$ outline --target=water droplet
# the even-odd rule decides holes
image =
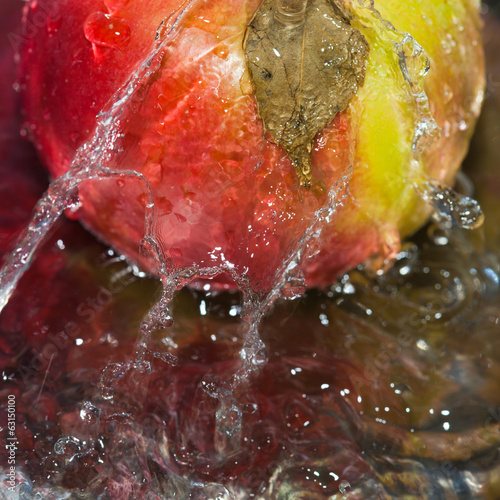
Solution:
[[[104,4],[110,14],[113,15],[125,7],[129,2],[129,0],[104,0]]]
[[[217,398],[227,396],[231,394],[230,390],[227,386],[227,384],[222,381],[215,376],[208,373],[203,379],[200,384],[203,390],[211,397],[217,399]]]
[[[439,226],[435,224],[431,224],[427,230],[427,233],[429,237],[435,244],[439,246],[443,246],[447,245],[449,241],[448,236],[446,230]]]
[[[339,489],[339,490],[342,495],[344,495],[350,491],[351,491],[351,487],[350,483],[344,480],[340,482]]]
[[[131,34],[130,28],[126,21],[120,18],[109,15],[102,12],[94,12],[87,17],[84,26],[84,34],[88,41],[97,46],[117,49],[121,49],[127,46],[130,40]]]
[[[148,208],[153,208],[154,205],[149,203],[149,193],[141,193],[141,194],[137,196],[137,200],[141,206],[145,208],[150,207]]]
[[[119,343],[115,336],[111,333],[107,332],[103,334],[99,340],[99,343],[108,345],[110,347],[117,347]]]
[[[474,229],[480,227],[484,220],[484,216],[477,201],[467,196],[462,195],[434,180],[430,180],[426,182],[424,189],[419,191],[423,199],[435,208],[438,222],[445,222],[457,225],[458,227],[466,229]]]
[[[454,96],[453,90],[452,89],[450,85],[444,84],[443,89],[444,98],[444,102],[447,103],[451,102]]]
[[[161,300],[149,311],[147,319],[142,322],[141,327],[141,332],[146,336],[157,330],[170,328],[174,325],[174,320],[169,311],[169,301]]]
[[[100,410],[89,401],[82,402],[82,407],[80,411],[80,418],[85,422],[89,424],[95,423],[98,419],[100,414]]]
[[[54,448],[55,453],[59,455],[65,455],[66,460],[71,460],[74,456],[81,452],[82,448],[82,442],[78,438],[71,436],[61,438],[55,443]]]

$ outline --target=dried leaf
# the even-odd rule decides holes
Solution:
[[[366,58],[369,50],[365,38],[352,27],[332,0],[263,0],[247,29],[244,48],[260,114],[266,129],[277,143],[284,147],[295,167],[301,183],[309,188],[312,180],[311,162],[310,158],[314,138],[339,112],[346,108],[350,100],[364,80]]]

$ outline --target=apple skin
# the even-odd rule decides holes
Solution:
[[[411,145],[419,117],[412,88],[403,77],[392,40],[396,35],[363,3],[344,0],[341,5],[353,15],[353,25],[363,33],[370,45],[365,82],[347,108],[317,135],[312,154],[314,181],[309,191],[299,186],[290,158],[266,134],[259,116],[242,48],[245,28],[261,0],[214,1],[151,0],[147,4],[133,0],[60,0],[37,0],[25,7],[25,26],[34,25],[36,14],[49,13],[47,25],[24,37],[20,69],[26,126],[46,166],[55,178],[68,171],[77,149],[94,135],[96,116],[152,51],[157,31],[162,21],[163,59],[146,80],[140,82],[145,89],[139,102],[125,110],[121,118],[121,140],[108,167],[142,173],[151,187],[156,207],[151,231],[168,270],[220,267],[244,277],[258,290],[269,290],[275,284],[284,261],[293,253],[318,210],[326,204],[328,189],[351,169],[348,194],[314,243],[313,257],[301,260],[301,268],[308,286],[323,286],[371,256],[389,257],[399,250],[400,240],[425,223],[430,209],[417,195],[414,184],[432,178],[451,185],[466,151],[482,101],[484,73],[479,2],[464,0],[436,3],[429,0],[380,0],[374,7],[401,32],[408,32],[425,50],[430,62],[429,74],[414,79],[426,92],[430,111],[441,131],[441,136],[428,141],[417,165]],[[140,252],[147,198],[144,185],[132,177],[86,182],[80,186],[81,209],[76,214],[93,232],[145,269],[159,272],[153,257]],[[235,286],[226,272],[215,279],[220,286]]]

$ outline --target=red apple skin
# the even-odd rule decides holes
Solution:
[[[47,186],[47,176],[37,160],[37,156],[31,144],[20,135],[20,128],[21,118],[19,110],[19,96],[14,89],[14,83],[17,72],[11,40],[20,22],[22,6],[17,0],[2,0],[0,11],[0,32],[4,34],[0,43],[0,179],[0,247],[0,263],[3,264],[23,228],[29,221],[34,206]]]
[[[42,0],[28,3],[25,10],[26,26],[23,47],[24,59],[21,69],[22,77],[26,86],[25,105],[30,122],[29,127],[41,156],[54,177],[58,177],[69,168],[76,149],[91,136],[96,124],[96,116],[119,87],[128,77],[139,61],[146,57],[157,29],[161,22],[179,6],[179,0],[152,0],[148,2],[149,16],[143,16],[143,6],[137,2],[130,2],[127,6],[127,16],[130,29],[130,40],[123,45],[123,51],[96,47],[97,58],[92,45],[85,37],[84,29],[86,20],[91,13],[109,13],[102,1]],[[41,23],[44,13],[47,19],[46,26]],[[43,130],[38,132],[36,124],[41,124]],[[40,14],[40,22],[36,22],[36,13]],[[142,36],[150,32],[150,37]],[[25,71],[24,64],[30,67]]]
[[[171,29],[167,34],[164,62],[151,78],[141,106],[122,116],[123,140],[113,159],[113,168],[140,172],[148,181],[154,194],[156,211],[152,229],[164,260],[172,270],[194,266],[203,268],[217,266],[229,268],[246,277],[256,289],[268,290],[276,281],[277,271],[306,231],[316,211],[325,204],[328,187],[346,173],[353,160],[352,114],[347,109],[318,135],[312,153],[315,181],[310,191],[300,187],[287,154],[266,136],[257,110],[241,46],[245,28],[261,0],[240,0],[233,2],[154,0],[144,4],[133,0],[83,1],[64,0],[54,8],[54,0],[39,0],[26,7],[26,24],[33,23],[35,14],[52,10],[47,28],[41,28],[24,43],[21,68],[26,124],[43,160],[54,178],[68,170],[77,148],[93,135],[97,115],[151,51],[158,28],[166,18]],[[323,285],[378,251],[395,233],[393,249],[398,246],[399,238],[425,221],[425,211],[412,200],[402,210],[410,210],[405,225],[396,202],[387,215],[398,220],[383,229],[358,213],[367,214],[371,209],[347,203],[347,217],[337,226],[331,222],[318,241],[319,257],[302,268],[308,285]],[[82,207],[78,215],[97,235],[149,271],[159,271],[152,258],[140,253],[139,243],[144,235],[145,188],[138,180],[111,180],[83,184],[80,189]],[[463,154],[464,147],[449,165],[433,167],[442,179],[453,175]],[[366,181],[352,183],[362,199]],[[459,136],[454,134],[438,147],[449,147]],[[227,275],[217,278],[220,284],[229,283]],[[440,156],[432,151],[427,156]]]

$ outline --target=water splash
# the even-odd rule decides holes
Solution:
[[[0,312],[6,306],[20,279],[30,266],[37,250],[64,211],[79,207],[78,187],[81,183],[97,179],[103,179],[114,177],[121,179],[137,179],[144,183],[143,175],[133,171],[115,171],[105,168],[96,167],[92,169],[75,165],[70,171],[54,181],[34,209],[33,218],[23,231],[19,238],[15,248],[9,256],[0,273]]]
[[[397,58],[399,68],[404,79],[410,90],[413,100],[412,104],[415,108],[414,121],[414,130],[412,143],[415,165],[419,164],[423,151],[433,142],[440,137],[440,129],[431,113],[428,98],[424,89],[424,79],[430,68],[429,60],[425,52],[418,42],[408,33],[397,30],[392,23],[382,17],[380,13],[374,6],[373,2],[368,0],[361,0],[358,2],[354,2],[347,7],[355,16],[356,22],[366,23],[376,34],[378,42],[386,46],[391,43],[393,55]]]
[[[127,442],[134,443],[139,451],[138,456],[129,457],[126,450],[121,449],[117,441],[102,446],[98,444],[101,439],[97,434],[92,436],[91,443],[98,449],[105,449],[109,457],[117,456],[124,460],[125,471],[120,471],[120,479],[110,480],[109,487],[92,481],[91,486],[95,491],[106,490],[114,492],[118,497],[127,493],[125,487],[129,484],[130,491],[143,479],[152,480],[155,490],[173,498],[201,491],[208,498],[227,498],[236,497],[230,486],[213,483],[205,484],[190,481],[172,469],[173,465],[181,469],[186,463],[207,464],[215,468],[223,458],[230,458],[237,451],[246,430],[256,431],[260,425],[251,425],[246,421],[245,406],[239,400],[244,389],[248,387],[252,377],[257,376],[269,366],[266,343],[261,337],[263,321],[280,296],[292,298],[302,294],[304,283],[299,271],[303,261],[313,256],[317,248],[314,243],[320,236],[325,223],[333,219],[337,208],[347,195],[348,174],[338,184],[332,188],[326,204],[318,209],[298,244],[286,255],[277,270],[268,293],[263,295],[255,292],[244,275],[236,273],[231,266],[210,268],[196,267],[175,271],[155,239],[152,225],[154,220],[154,203],[146,204],[149,211],[143,243],[145,250],[156,257],[163,283],[162,297],[150,310],[142,324],[138,359],[125,363],[109,363],[100,378],[100,393],[91,401],[85,401],[80,409],[79,418],[85,424],[92,423],[110,427],[104,437],[110,441],[112,432]],[[169,385],[175,386],[175,381],[176,366],[179,356],[166,357],[152,350],[149,343],[154,332],[159,329],[169,329],[173,327],[172,301],[177,290],[197,277],[211,278],[222,271],[228,273],[239,283],[245,294],[243,309],[241,315],[244,322],[242,329],[243,344],[239,350],[240,359],[235,365],[226,371],[227,381],[217,376],[211,378],[206,376],[200,380],[202,389],[219,405],[214,410],[206,413],[215,415],[215,446],[219,460],[210,461],[196,460],[196,456],[182,455],[182,450],[175,450],[179,454],[173,455],[163,434],[167,425],[155,412],[148,409],[159,421],[153,428],[156,434],[149,434],[140,428],[140,421],[129,412],[107,412],[124,397],[122,383],[137,374],[141,382],[147,382],[155,373],[153,356],[165,361],[167,375],[164,390],[168,390]],[[295,457],[303,455],[308,458],[308,462],[284,460],[273,462],[274,470],[268,492],[278,492],[284,495],[303,490],[307,492],[319,485],[333,495],[338,491],[343,495],[352,491],[351,483],[358,490],[368,489],[367,497],[374,497],[375,488],[357,484],[352,479],[346,480],[334,472],[340,462],[349,464],[345,471],[354,470],[362,460],[357,454],[362,438],[346,452],[343,441],[337,450],[332,444],[339,442],[336,429],[339,424],[350,429],[347,434],[370,433],[360,423],[356,410],[357,399],[347,397],[355,391],[346,392],[343,381],[338,378],[339,356],[330,358],[324,363],[315,359],[318,353],[307,351],[304,360],[290,354],[287,361],[293,366],[292,371],[269,373],[267,379],[273,381],[283,375],[282,381],[292,385],[300,397],[308,387],[311,392],[302,402],[292,404],[282,398],[292,396],[285,390],[267,397],[258,402],[263,406],[268,399],[272,399],[271,410],[277,412],[280,422],[283,406],[288,410],[282,417],[291,427],[279,427],[260,441],[255,433],[250,436],[255,442],[255,453],[267,448],[271,454],[277,436],[292,432],[290,439],[283,441],[293,448]],[[97,134],[77,155],[83,166],[81,181],[93,178],[100,179],[123,174],[94,165],[111,165],[112,156],[120,144],[121,138],[119,124],[131,102],[136,102],[146,90],[138,85],[149,71],[154,71],[154,64],[151,58],[146,65],[131,80],[120,96],[114,101],[113,108],[102,114]],[[380,337],[390,336],[390,331],[379,330],[366,323],[370,318],[387,324],[388,319],[373,313],[378,310],[370,302],[374,296],[390,289],[398,291],[387,293],[392,299],[405,297],[404,287],[399,281],[391,282],[390,273],[383,276],[373,289],[366,286],[366,280],[354,278],[343,282],[341,293],[336,299],[341,306],[341,311],[349,311],[359,329],[359,336],[367,335],[370,339],[366,346],[374,344],[381,346],[381,352],[390,358],[394,353],[393,346],[380,343]],[[448,271],[452,276],[442,276],[446,279],[433,284],[436,291],[436,283],[446,292],[448,287],[451,296],[455,299],[452,303],[454,311],[461,308],[455,305],[468,306],[478,291],[476,286],[473,293],[463,293],[474,279],[465,280]],[[318,430],[308,417],[309,405],[313,409],[322,408],[321,418],[331,418],[326,422],[332,425],[323,427],[333,434],[313,434],[317,442],[325,443],[327,449],[320,449],[325,454],[318,458],[318,450],[304,450],[301,432],[307,433],[309,429]],[[407,301],[402,304],[412,311],[422,315],[421,322],[416,326],[442,321],[446,308],[421,308],[419,302],[422,297],[422,288],[417,288],[406,295]],[[416,277],[424,278],[430,276],[435,278],[434,270],[426,273],[424,265],[418,267],[415,252],[408,252],[398,258],[399,279],[409,273]],[[59,438],[54,447],[54,453],[77,459],[79,453],[73,454],[82,440],[75,436]],[[341,328],[323,331],[324,339],[320,342],[335,342],[332,338],[340,338],[346,345],[350,343],[349,350],[355,340],[350,333]],[[20,266],[13,265],[17,279],[7,275],[6,281],[11,284],[9,296],[36,250],[35,246],[28,253],[28,258],[19,258]],[[43,209],[37,214],[41,217],[43,230],[35,242],[37,246],[50,227],[50,223],[58,217],[67,206],[54,204],[59,207],[53,214],[45,217]],[[415,348],[422,351],[420,361],[426,354],[436,362],[436,347],[430,338],[420,338]],[[326,301],[321,312],[321,326],[335,325],[332,302]],[[380,433],[377,443],[384,452],[384,456],[374,458],[369,471],[382,469],[381,463],[385,458],[387,442]],[[321,398],[316,393],[318,389],[296,380],[303,372],[318,378]],[[413,472],[416,467],[415,461],[405,462],[399,457],[393,461],[399,468]],[[395,318],[391,311],[389,320],[392,328],[399,328],[398,323],[415,316],[403,314]],[[326,392],[334,380],[340,396],[348,399],[347,409],[340,403],[338,394]],[[484,276],[490,276],[490,282],[495,279],[495,266],[490,266],[478,279],[482,284]],[[203,430],[188,427],[183,437],[187,443],[192,435]],[[77,193],[78,182],[69,188],[57,190],[59,194]],[[164,412],[158,412],[163,418],[176,408],[172,400],[168,400],[169,405]],[[425,135],[425,129],[418,131],[418,125],[414,143],[418,146]],[[146,479],[131,473],[140,469],[149,471]],[[386,366],[379,362],[375,365],[380,379]],[[346,349],[342,350],[343,345],[332,347],[332,352],[346,354]],[[192,366],[188,366],[186,379],[197,373]],[[364,352],[363,361],[371,356],[380,361],[373,352]],[[435,491],[431,479],[423,484],[431,491]],[[413,364],[412,368],[423,379],[420,367]],[[148,464],[142,463],[140,455],[152,458]],[[404,341],[396,337],[400,342],[401,349],[409,347]],[[445,246],[443,238],[436,234],[435,242],[441,242]],[[136,385],[144,389],[143,393],[145,398],[147,383]],[[135,402],[139,408],[145,402],[139,398]],[[389,484],[391,479],[386,476],[379,479]],[[322,398],[328,402],[326,407],[319,405]],[[51,491],[60,498],[64,498],[64,493]],[[76,196],[69,206],[78,206]],[[408,49],[407,41],[401,47],[401,51]],[[199,371],[208,370],[207,366],[200,366]],[[112,478],[112,466],[106,470]],[[65,416],[70,421],[71,415],[68,410]],[[399,411],[398,403],[394,401],[394,408]],[[334,487],[326,481],[334,479]],[[453,492],[453,482],[447,491]],[[422,476],[427,479],[426,472],[422,471]],[[258,416],[260,407],[254,409]],[[35,225],[29,239],[35,233]],[[294,334],[303,335],[305,330]],[[342,325],[343,317],[337,320]],[[407,479],[410,487],[412,478]],[[160,376],[155,382],[161,383]],[[405,435],[405,439],[409,439],[410,434]],[[286,315],[280,321],[286,321]],[[188,468],[188,474],[194,472]],[[420,377],[415,377],[416,384]],[[228,484],[233,480],[227,479]],[[202,460],[204,455],[200,452]]]
[[[484,221],[484,216],[478,202],[469,196],[463,195],[444,185],[434,180],[430,180],[425,183],[423,188],[419,186],[418,190],[424,200],[434,208],[436,217],[438,222],[455,225],[463,229],[476,229],[482,225]]]
[[[87,181],[104,179],[115,176],[119,179],[136,179],[144,185],[147,198],[145,217],[145,243],[149,242],[154,211],[154,200],[150,186],[144,176],[136,171],[116,170],[113,160],[122,138],[120,127],[123,117],[126,113],[126,104],[140,100],[146,90],[140,83],[151,74],[151,66],[155,67],[154,62],[163,46],[159,42],[150,55],[130,77],[128,81],[111,100],[108,109],[104,109],[98,116],[96,130],[89,140],[79,148],[68,172],[54,181],[35,208],[32,220],[18,239],[18,243],[0,272],[0,312],[5,307],[20,279],[29,267],[36,250],[65,210],[78,207],[78,185]]]
[[[498,294],[482,286],[487,276],[471,273],[471,259],[456,249],[434,244],[423,230],[418,241],[400,252],[392,269],[375,279],[368,279],[359,269],[343,279],[341,285],[324,294],[312,290],[296,303],[280,302],[260,326],[260,334],[270,353],[267,363],[250,377],[240,393],[233,390],[231,377],[241,361],[237,357],[244,339],[210,341],[213,332],[232,338],[237,333],[237,322],[220,326],[217,311],[228,297],[212,297],[185,289],[183,298],[197,296],[206,303],[206,313],[194,318],[172,307],[172,316],[188,338],[176,337],[178,363],[175,367],[152,361],[149,374],[133,369],[113,380],[113,400],[80,401],[81,392],[92,388],[87,372],[77,377],[70,389],[76,393],[64,402],[62,422],[73,430],[71,440],[66,432],[43,445],[38,439],[37,451],[61,449],[67,444],[67,455],[56,453],[67,484],[79,484],[74,466],[91,463],[100,469],[100,482],[90,480],[86,486],[95,497],[105,488],[122,499],[125,485],[139,497],[144,491],[169,497],[216,493],[231,498],[247,498],[249,490],[267,499],[299,493],[310,498],[347,494],[364,498],[405,495],[456,495],[456,486],[466,479],[471,490],[479,491],[498,474],[498,464],[488,450],[499,441],[497,412],[489,414],[497,394],[477,384],[486,376],[493,382],[498,361],[490,359],[487,366],[477,362],[478,352],[491,358],[488,346],[498,335],[489,317],[498,309]],[[54,378],[45,392],[65,390],[58,398],[70,396],[67,382]],[[448,467],[449,460],[461,460],[469,453],[473,459],[472,469],[465,463]],[[90,346],[80,364],[84,367],[97,355]],[[479,406],[473,423],[466,406],[472,401]],[[119,345],[129,342],[131,326],[118,337]],[[188,301],[179,310],[198,310]],[[433,381],[431,394],[425,393],[429,378]],[[439,299],[444,298],[451,307],[440,307]],[[201,330],[204,340],[191,335]],[[152,478],[143,483],[145,470]],[[109,330],[121,329],[120,321]],[[85,447],[72,447],[85,440]]]

